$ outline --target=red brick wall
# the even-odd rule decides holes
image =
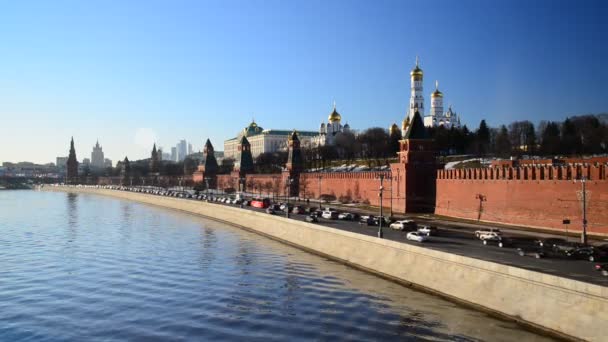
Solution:
[[[582,187],[581,182],[571,180],[585,175],[590,180],[586,182],[588,196],[587,209],[588,231],[595,234],[608,235],[608,181],[606,177],[605,166],[595,167],[524,167],[504,170],[488,169],[444,170],[438,172],[436,208],[436,214],[463,218],[560,230],[565,230],[562,220],[568,218],[572,223],[566,228],[570,231],[580,231],[582,227],[582,208],[577,196]]]
[[[379,178],[381,174],[385,176],[384,186],[385,190],[390,190],[390,171],[383,172],[348,172],[318,173],[302,173],[300,177],[300,197],[305,198],[319,198],[319,186],[321,187],[320,194],[324,194],[335,195],[337,199],[342,196],[349,197],[353,200],[362,201],[369,201],[371,205],[379,206],[379,189],[380,183]],[[389,207],[390,203],[390,192],[386,191],[384,194],[383,206]],[[321,175],[321,180],[318,179]]]

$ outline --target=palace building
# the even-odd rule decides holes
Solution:
[[[246,137],[251,147],[251,152],[253,159],[263,153],[271,153],[281,151],[287,152],[288,148],[288,139],[292,132],[292,130],[265,129],[260,126],[253,120],[247,127],[246,127],[234,138],[224,141],[224,159],[229,158],[236,159],[238,152],[238,145],[242,137]],[[302,145],[310,145],[312,138],[320,134],[314,131],[298,131]]]

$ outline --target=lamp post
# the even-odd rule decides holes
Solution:
[[[319,183],[318,181],[319,192],[318,190],[319,205],[319,209],[321,209],[321,181],[323,177],[320,174],[318,177]]]
[[[582,184],[582,191],[581,195],[583,215],[582,227],[581,238],[581,243],[586,245],[587,243],[587,202],[587,198],[586,183],[587,179],[584,175],[580,181]]]
[[[382,231],[384,218],[383,217],[383,189],[384,191],[383,185],[384,175],[380,175],[380,185],[379,189],[380,205],[380,216],[379,221],[378,238],[383,238],[383,229]]]
[[[392,173],[391,171],[390,182],[390,215],[392,218],[393,214],[393,178]]]

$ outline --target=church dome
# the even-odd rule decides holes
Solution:
[[[417,55],[416,60],[416,64],[414,68],[412,70],[410,74],[413,77],[417,77],[422,78],[423,74],[423,72],[421,68],[420,70],[419,63],[419,59]]]
[[[435,91],[431,94],[431,97],[443,97],[443,93],[438,90],[438,81],[435,82],[436,87]]]
[[[337,121],[338,123],[341,119],[341,116],[337,111],[334,103],[334,108],[331,114],[329,115],[328,120],[331,124],[332,123]]]

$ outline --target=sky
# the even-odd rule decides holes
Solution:
[[[430,109],[430,95],[437,79],[446,103],[462,116],[462,122],[474,130],[484,118],[492,127],[518,120],[562,120],[569,115],[608,112],[608,1],[488,1],[474,0],[442,1],[372,0],[208,1],[151,1],[34,1],[0,1],[0,161],[54,162],[56,157],[68,155],[70,137],[74,137],[78,159],[88,158],[97,139],[114,163],[128,155],[130,160],[148,158],[154,141],[167,152],[181,139],[187,139],[198,152],[208,137],[217,150],[223,150],[223,141],[233,137],[253,119],[263,128],[316,130],[331,112],[334,100],[343,119],[353,128],[386,127],[403,120],[409,101],[409,74],[418,55],[424,74],[425,107]]]

